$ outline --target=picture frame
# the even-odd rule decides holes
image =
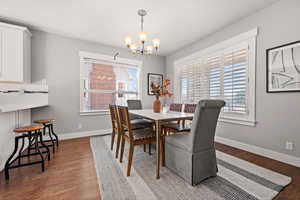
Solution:
[[[151,91],[151,85],[153,82],[156,86],[157,85],[159,84],[162,88],[163,82],[163,75],[161,74],[152,73],[148,73],[148,83],[147,81],[148,87],[147,85],[148,90],[146,91],[148,91],[148,95],[152,96],[154,95]]]
[[[267,93],[272,93],[295,92],[300,92],[300,41],[294,42],[267,49],[266,52],[266,89]]]

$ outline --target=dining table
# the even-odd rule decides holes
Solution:
[[[160,145],[160,140],[162,132],[162,128],[161,127],[163,123],[172,122],[170,121],[187,120],[192,120],[194,116],[194,113],[174,112],[175,111],[159,112],[160,113],[155,112],[151,109],[142,109],[138,110],[129,110],[130,115],[134,115],[153,121],[155,125],[156,139],[156,178],[159,179],[160,177],[160,163],[161,157],[160,159],[161,154]]]

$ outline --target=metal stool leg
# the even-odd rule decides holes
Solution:
[[[51,129],[51,134],[53,134],[55,136],[56,140],[57,148],[59,146],[59,142],[58,137],[55,133],[53,129],[53,124],[50,125]]]
[[[24,146],[24,137],[22,137],[22,144],[18,154],[19,154],[18,163],[20,166],[21,162],[21,156]]]
[[[48,130],[48,131],[50,139],[52,143],[53,153],[55,153],[55,142],[52,136],[52,135],[51,131],[52,133],[51,128],[50,126],[52,125],[48,124],[50,125],[44,125],[45,127],[45,131],[47,126]]]
[[[42,172],[44,172],[45,168],[44,162],[44,158],[42,153],[39,148],[38,139],[38,135],[41,133],[36,131],[35,131],[34,135],[35,139],[35,148],[37,153],[39,154],[41,158],[41,162]]]
[[[12,153],[8,159],[5,164],[5,180],[9,180],[9,168],[10,162],[15,155],[18,149],[18,143],[19,137],[15,137],[15,145],[13,153]]]
[[[47,145],[45,145],[45,143],[43,141],[43,135],[40,131],[39,133],[40,138],[40,142],[43,148],[44,147],[46,149],[47,153],[48,160],[50,161],[51,157],[50,159],[50,151]]]
[[[28,136],[29,139],[29,143],[27,151],[27,155],[28,159],[29,159],[31,151],[30,147],[32,146],[32,142],[31,135]]]

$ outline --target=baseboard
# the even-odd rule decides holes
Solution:
[[[217,136],[215,137],[215,141],[227,145],[240,149],[253,153],[269,158],[282,162],[298,167],[300,167],[300,158],[298,157],[293,156],[281,153],[266,149],[256,146],[248,144],[233,140]]]
[[[74,139],[77,138],[93,136],[97,136],[111,134],[112,130],[110,129],[103,129],[99,130],[87,131],[81,132],[67,133],[59,134],[58,136],[60,140]]]

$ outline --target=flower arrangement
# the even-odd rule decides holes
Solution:
[[[169,91],[169,87],[171,83],[171,81],[167,79],[162,81],[164,82],[163,83],[162,88],[160,85],[156,85],[153,83],[151,83],[152,94],[153,92],[155,96],[162,96],[169,97],[169,98],[173,96],[173,94]]]
[[[153,82],[151,85],[152,92],[156,97],[156,99],[153,104],[153,111],[156,112],[160,112],[161,110],[161,103],[159,99],[160,96],[170,97],[174,95],[169,91],[169,86],[171,83],[171,81],[167,79],[163,81],[163,85],[162,86],[158,85],[155,85]]]

